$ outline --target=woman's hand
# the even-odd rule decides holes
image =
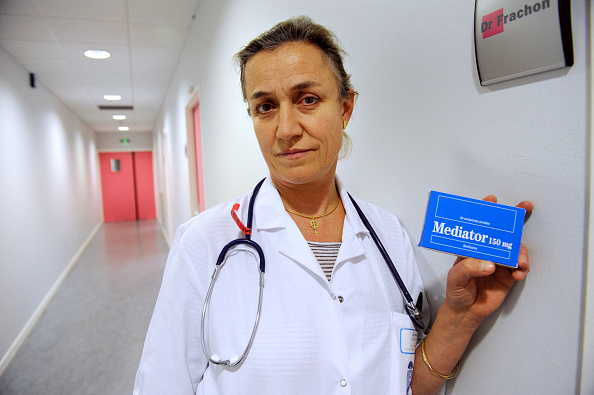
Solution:
[[[455,262],[448,275],[445,301],[439,310],[431,331],[424,341],[424,348],[434,370],[443,374],[448,374],[453,371],[456,364],[462,356],[473,334],[485,317],[494,312],[504,301],[515,282],[523,280],[530,270],[528,249],[522,244],[520,251],[517,269],[511,269],[501,266],[496,266],[493,262],[459,257]],[[421,347],[417,347],[415,358],[415,366],[411,386],[414,394],[433,394],[443,386],[445,380],[433,374],[425,364]],[[525,200],[516,206],[526,209],[526,219],[531,215],[533,204]],[[496,196],[489,196],[483,200],[497,202]]]
[[[530,270],[528,247],[522,244],[518,260],[518,269],[512,269],[496,265],[492,262],[469,258],[458,257],[449,273],[447,281],[445,305],[453,312],[460,317],[463,322],[470,326],[478,327],[482,320],[493,312],[502,304],[511,288],[516,282],[524,279]],[[533,209],[533,203],[524,200],[516,206],[526,209],[526,219],[530,216]],[[482,200],[497,202],[497,198],[491,195]]]

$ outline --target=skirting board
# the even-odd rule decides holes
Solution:
[[[1,376],[24,342],[27,337],[35,326],[63,283],[78,261],[81,255],[102,225],[104,223],[100,221],[67,265],[46,295],[10,347],[0,362],[0,376]]]

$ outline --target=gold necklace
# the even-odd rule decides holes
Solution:
[[[286,211],[295,215],[306,218],[311,218],[311,220],[309,224],[312,229],[313,229],[314,235],[318,234],[317,228],[319,227],[319,223],[315,219],[320,218],[331,214],[338,206],[341,200],[339,198],[336,203],[334,207],[331,210],[324,214],[317,216],[309,216],[298,213],[291,210],[285,207]]]

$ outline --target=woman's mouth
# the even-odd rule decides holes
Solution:
[[[299,159],[307,155],[311,150],[307,149],[288,149],[290,150],[285,150],[279,153],[278,156],[288,159]]]

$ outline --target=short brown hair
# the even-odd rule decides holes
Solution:
[[[253,40],[235,55],[235,59],[240,69],[241,86],[244,100],[247,100],[245,89],[245,67],[248,61],[255,55],[261,51],[266,50],[274,50],[286,43],[293,42],[304,42],[312,44],[320,48],[337,78],[339,89],[339,97],[342,99],[352,96],[354,92],[350,79],[350,75],[345,72],[342,55],[345,53],[338,43],[338,39],[334,33],[322,25],[314,23],[311,18],[304,16],[298,16],[279,23]]]

